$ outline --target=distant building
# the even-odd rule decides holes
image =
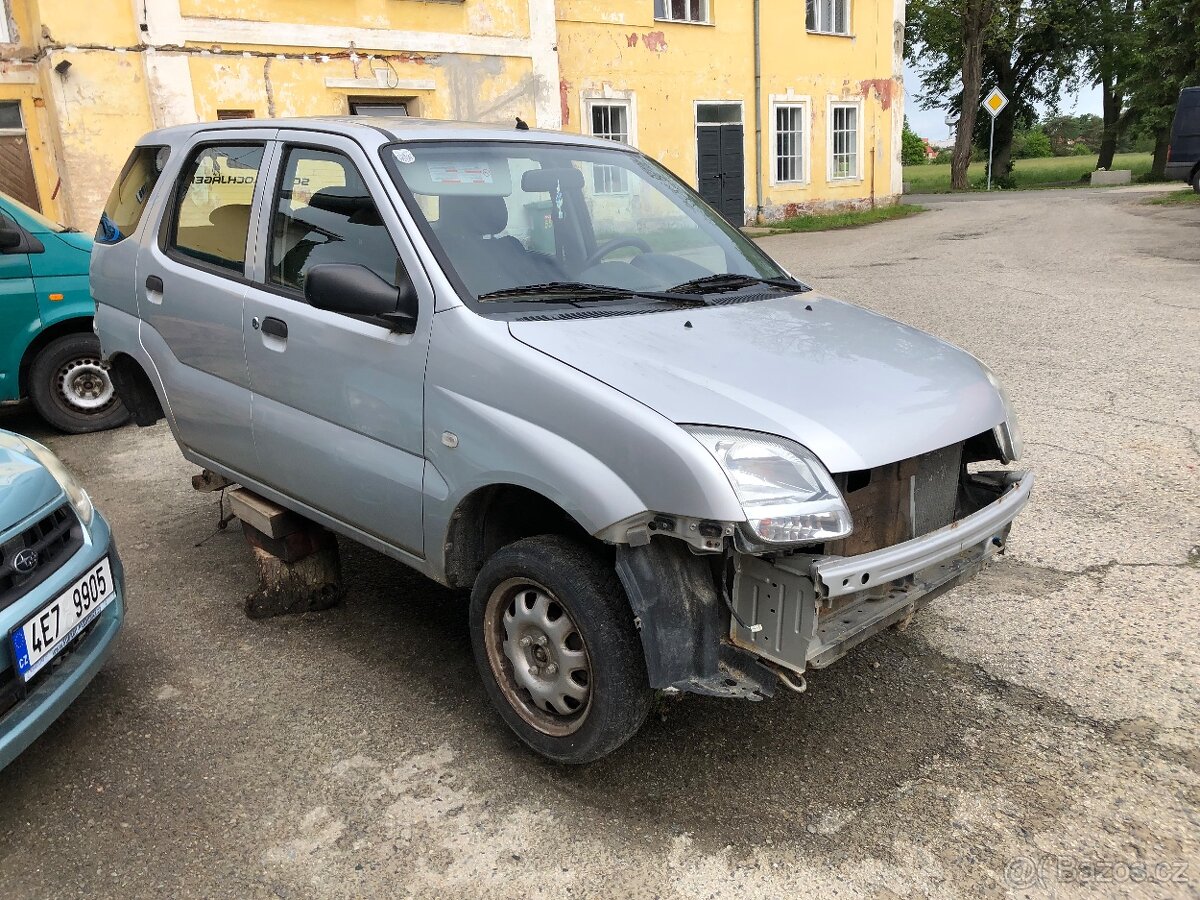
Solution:
[[[158,126],[225,118],[367,113],[504,121],[520,116],[535,126],[587,132],[638,146],[694,186],[733,222],[773,218],[821,207],[893,202],[901,191],[902,64],[896,35],[903,32],[904,0],[762,0],[757,41],[753,0],[357,0],[352,4],[280,0],[249,0],[217,5],[201,0],[0,0],[0,188],[71,224],[89,231],[135,138]],[[761,79],[756,91],[756,49]]]

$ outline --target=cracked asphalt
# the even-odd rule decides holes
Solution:
[[[609,758],[584,769],[561,769],[527,754],[491,712],[473,666],[461,599],[368,550],[342,543],[348,602],[331,612],[252,622],[240,610],[256,574],[239,530],[218,531],[216,498],[191,492],[185,465],[164,426],[83,437],[52,436],[26,409],[0,411],[0,425],[44,439],[76,469],[114,526],[127,568],[131,610],[115,656],[70,711],[0,777],[0,896],[23,897],[725,897],[1198,896],[1200,888],[1200,209],[1146,206],[1147,192],[1134,189],[934,199],[919,217],[858,230],[764,238],[764,247],[817,289],[876,309],[949,339],[984,359],[1005,381],[1022,419],[1027,465],[1038,473],[1034,500],[1013,529],[1007,555],[977,579],[936,601],[903,632],[890,630],[809,679],[809,693],[753,704],[688,697],[663,703],[638,737]]]

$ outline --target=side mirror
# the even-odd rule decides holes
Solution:
[[[312,266],[305,278],[305,299],[313,307],[347,315],[381,318],[394,330],[403,333],[412,333],[415,329],[418,310],[418,300],[415,288],[401,271],[402,286],[398,287],[386,281],[373,271],[359,264],[328,263]]]
[[[0,252],[6,252],[15,248],[22,246],[24,242],[24,235],[22,231],[13,227],[0,225]]]

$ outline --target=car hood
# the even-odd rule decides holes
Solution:
[[[976,358],[948,343],[877,313],[812,293],[745,303],[643,314],[512,321],[509,328],[515,338],[625,393],[677,423],[713,425],[752,430],[790,438],[811,449],[833,473],[871,468],[950,445],[995,427],[1005,419],[1004,403]]]
[[[67,231],[63,232],[59,232],[54,235],[58,240],[71,247],[89,254],[93,248],[94,240],[92,236],[76,231]]]
[[[25,449],[25,445],[10,433],[0,432],[0,533],[41,509],[63,493],[57,480]]]

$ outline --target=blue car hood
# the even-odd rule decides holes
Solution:
[[[28,450],[16,436],[8,432],[0,431],[0,533],[36,512],[62,494],[63,490],[57,481]]]
[[[931,335],[869,311],[813,293],[716,307],[631,315],[511,322],[510,331],[517,339],[633,397],[674,422],[739,428],[788,437],[808,447],[834,472],[871,468],[944,447],[991,429],[1005,420],[1004,404],[975,357]]]

